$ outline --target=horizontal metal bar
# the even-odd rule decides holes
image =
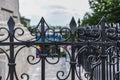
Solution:
[[[89,45],[87,44],[92,45],[104,46],[102,45],[109,46],[116,46],[120,44],[119,42],[74,42],[76,43],[68,42],[2,42],[1,44],[0,42],[0,46],[4,46],[15,45],[24,45],[28,46],[35,45],[73,45],[78,46]]]

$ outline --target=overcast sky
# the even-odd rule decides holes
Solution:
[[[31,25],[37,25],[42,16],[43,16],[48,24],[53,25],[61,25],[65,26],[68,25],[73,15],[77,21],[78,18],[81,18],[82,19],[84,14],[86,14],[84,13],[90,11],[89,7],[88,0],[19,0],[20,6],[19,4],[20,8],[20,12],[21,16],[25,16],[27,18],[31,19]]]

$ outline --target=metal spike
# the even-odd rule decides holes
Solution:
[[[43,25],[45,21],[43,17],[42,17],[39,22],[37,26],[35,27],[38,28],[39,28],[39,27],[42,22]]]
[[[103,16],[100,21],[101,22],[107,22],[107,20],[105,16]]]
[[[76,23],[74,17],[72,17],[72,19],[69,25],[70,25],[70,27],[72,34],[75,34],[76,28]]]
[[[80,17],[78,20],[78,27],[80,27]]]
[[[12,31],[14,30],[15,24],[15,23],[12,17],[10,17],[7,23],[8,25],[9,30]]]
[[[40,21],[42,23],[46,22],[44,21],[46,20],[42,17]]]

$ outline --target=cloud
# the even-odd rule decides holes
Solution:
[[[76,18],[82,18],[86,11],[89,11],[89,7],[88,0],[34,0],[36,1],[32,0],[19,0],[20,4],[20,11],[21,15],[26,17],[30,19],[31,19],[31,23],[32,25],[36,25],[40,19],[41,17],[45,17],[45,19],[53,25],[59,24],[63,25],[64,23],[64,25],[68,24],[68,23],[73,15]]]
[[[66,8],[66,7],[59,5],[47,5],[49,6],[45,6],[42,8],[49,9],[57,9],[62,10],[60,9],[65,10]]]
[[[50,14],[54,15],[58,15],[67,14],[67,12],[63,11],[59,11],[57,10],[50,13]]]

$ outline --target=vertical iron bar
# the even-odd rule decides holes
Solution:
[[[95,70],[96,74],[96,79],[99,80],[98,75],[98,71],[97,73],[98,69],[98,65]]]
[[[100,64],[98,67],[98,72],[97,70],[98,74],[98,80],[102,79],[100,77],[101,74],[100,73],[101,68],[100,70]]]
[[[106,68],[107,66],[107,72],[106,70],[107,74],[107,80],[109,80],[109,65],[110,64],[106,63],[107,64]]]
[[[14,69],[14,66],[12,66],[12,63],[14,63],[14,45],[11,43],[14,42],[13,35],[14,34],[10,33],[10,44],[11,42],[10,47],[10,65],[9,63],[10,69],[10,80],[13,80],[14,78],[14,71],[13,73]]]
[[[102,61],[102,80],[105,80],[106,75],[105,74],[105,58],[106,58],[105,54],[106,56],[105,52],[105,48],[106,48],[104,44],[105,40],[106,42],[105,37],[105,20],[106,22],[105,17],[103,17],[101,22],[101,26],[102,32],[101,31],[102,37],[101,35],[102,39],[102,43],[103,41],[102,48],[102,53],[101,57]]]
[[[42,69],[41,76],[41,80],[45,80],[45,54],[44,56],[45,52],[45,45],[42,44],[41,46],[42,48],[42,53],[41,60],[42,58],[41,63],[41,71]],[[44,44],[45,40],[45,26],[44,25],[45,21],[43,17],[42,16],[41,23],[41,42],[43,42]]]
[[[2,76],[0,76],[0,80],[2,80]]]
[[[113,75],[113,80],[114,80],[115,70],[115,63],[113,66],[113,72],[112,77]],[[114,58],[113,61],[114,63]]]
[[[15,66],[14,53],[14,44],[13,46],[14,38],[14,29],[15,23],[12,17],[11,16],[8,22],[9,32],[9,38],[10,36],[9,40],[11,44],[10,45],[10,59],[8,64],[9,66],[9,68],[10,80],[14,80],[14,74]]]
[[[120,64],[118,57],[117,59],[117,71],[119,71],[119,62]],[[118,75],[118,80],[119,78],[119,73]],[[118,52],[117,50],[117,53],[119,56]]]
[[[112,65],[109,64],[109,69],[110,73],[109,77],[110,75],[110,80],[112,80],[112,74],[111,76],[112,71],[111,68],[112,70]],[[109,55],[110,60],[109,60],[111,63],[111,55]],[[111,50],[109,51],[111,52]],[[110,54],[111,54],[112,53],[110,53]]]
[[[73,63],[71,64],[72,72],[71,76],[72,74],[71,79],[71,80],[75,80],[75,64]],[[76,62],[75,61],[75,52],[74,54],[75,50],[75,46],[73,44],[72,46],[72,57],[71,62]],[[73,36],[73,38],[74,38],[74,37]]]
[[[72,71],[71,76],[71,80],[75,80],[75,71],[76,65],[75,61],[76,63],[75,58],[75,44],[74,46],[75,36],[76,27],[76,23],[73,16],[72,19],[70,23],[71,33],[72,46],[71,50],[72,48],[71,58],[72,56],[71,61],[71,67]]]
[[[106,74],[105,80],[108,80],[107,75],[108,67],[107,69],[108,64],[107,66],[107,61],[105,61],[105,66],[106,64],[105,69],[105,76]]]

